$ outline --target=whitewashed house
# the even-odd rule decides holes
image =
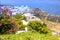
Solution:
[[[22,15],[26,15],[25,16],[27,20],[35,19],[36,17],[32,15],[34,14],[29,13],[26,13]]]

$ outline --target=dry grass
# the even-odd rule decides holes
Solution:
[[[44,20],[45,24],[47,24],[47,27],[51,30],[57,32],[60,36],[60,23],[48,21],[49,20]]]

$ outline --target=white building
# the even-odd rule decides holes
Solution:
[[[14,13],[21,13],[22,14],[26,12],[30,12],[31,9],[27,6],[22,6],[24,5],[20,6],[1,6],[2,10],[3,9],[6,7]]]
[[[25,15],[26,19],[29,20],[37,18],[32,14],[30,13],[26,13],[22,15]]]

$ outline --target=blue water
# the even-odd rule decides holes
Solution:
[[[37,2],[22,2],[18,3],[20,2],[16,3],[9,3],[10,5],[19,6],[23,5],[26,6],[26,5],[30,7],[31,8],[35,8],[36,7],[41,9],[42,10],[46,11],[46,12],[51,14],[60,15],[60,1],[41,1]]]

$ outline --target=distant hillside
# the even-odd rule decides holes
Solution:
[[[54,22],[59,22],[60,24],[60,16],[56,16],[56,15],[49,14],[43,11],[38,8],[34,8],[33,11],[34,11],[34,15],[42,19],[44,19]]]

